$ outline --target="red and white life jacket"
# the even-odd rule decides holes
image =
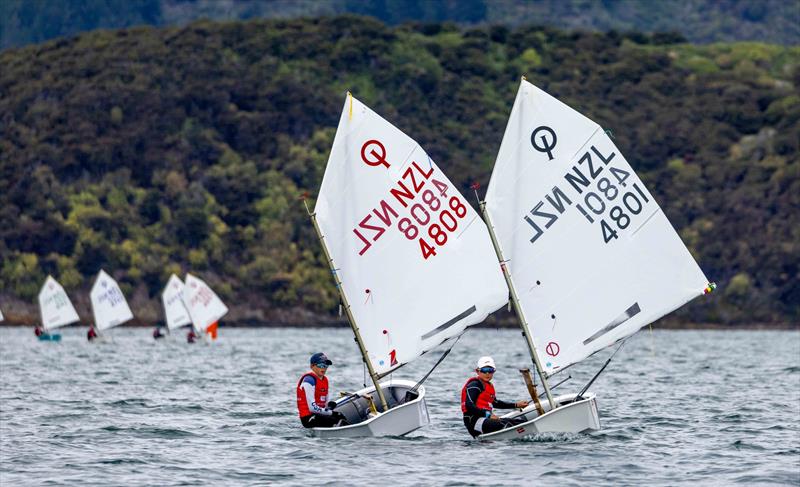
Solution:
[[[328,394],[328,381],[327,377],[319,378],[315,373],[310,372],[303,375],[298,382],[296,390],[298,411],[301,419],[312,414],[311,408],[307,401],[305,392],[301,387],[305,378],[309,376],[313,378],[315,382],[315,389],[314,402],[321,408],[325,408]]]
[[[462,388],[461,397],[461,404],[462,414],[467,412],[466,402],[467,398],[467,389],[471,382],[476,381],[482,382],[483,390],[478,397],[475,405],[480,409],[492,411],[495,399],[495,390],[493,384],[490,382],[481,381],[481,379],[477,377],[473,377],[468,380]]]

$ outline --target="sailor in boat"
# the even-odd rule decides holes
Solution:
[[[505,420],[498,418],[493,412],[494,408],[502,409],[525,408],[529,402],[524,400],[513,403],[496,399],[494,386],[491,382],[496,369],[494,361],[490,356],[484,356],[479,359],[475,370],[477,375],[466,382],[461,393],[461,405],[464,423],[468,431],[473,437],[507,428],[513,425],[525,422],[525,418],[520,418]]]
[[[39,341],[60,341],[62,335],[58,334],[52,334],[52,335],[48,332],[44,330],[44,328],[40,325],[36,325],[34,331],[34,332],[37,337]]]
[[[95,327],[94,324],[90,324],[89,331],[88,329],[87,335],[87,339],[88,341],[92,341],[98,338],[98,335]]]
[[[187,334],[187,343],[194,343],[197,336],[195,333],[194,328],[192,327]]]
[[[153,338],[156,340],[160,339],[165,337],[165,335],[162,331],[161,323],[157,323],[153,331]]]
[[[301,422],[305,428],[324,427],[332,427],[344,421],[344,415],[325,406],[329,393],[329,384],[326,375],[327,369],[332,363],[323,352],[319,352],[312,355],[310,359],[310,365],[311,371],[303,375],[300,379],[297,386],[297,400],[298,410]]]
[[[206,333],[208,337],[211,341],[213,341],[217,339],[218,327],[218,321],[216,321],[207,327]]]

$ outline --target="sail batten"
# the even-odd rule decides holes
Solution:
[[[486,209],[491,218],[500,247],[535,345],[547,375],[579,361],[633,333],[703,293],[707,279],[652,196],[615,145],[599,125],[527,82],[522,80],[486,195]]]
[[[424,340],[434,336],[447,329],[463,319],[469,316],[477,311],[477,307],[473,305],[463,312],[439,326],[429,332],[422,335],[422,339]]]
[[[344,106],[314,211],[316,220],[357,326],[369,361],[378,376],[383,376],[481,321],[491,312],[503,306],[507,298],[507,290],[495,258],[485,225],[457,189],[418,143],[350,95]]]

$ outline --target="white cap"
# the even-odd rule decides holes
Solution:
[[[489,366],[490,367],[496,368],[494,360],[489,356],[483,356],[478,359],[477,364],[477,368],[480,369],[480,368]]]

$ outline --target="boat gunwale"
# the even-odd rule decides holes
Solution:
[[[382,412],[359,423],[340,426],[336,426],[324,428],[321,427],[309,428],[313,431],[341,431],[366,426],[378,419],[384,417],[387,413],[407,407],[418,403],[424,400],[425,396],[425,387],[421,385],[417,389],[419,396],[411,401],[405,402],[389,409],[388,411]],[[401,379],[393,379],[389,381],[381,383],[381,389],[388,388],[394,385],[408,385],[410,390],[417,384],[412,381]],[[374,385],[356,392],[364,391],[368,394],[371,389],[374,393],[375,388]]]
[[[513,425],[503,429],[489,433],[478,435],[475,439],[482,441],[491,440],[495,437],[510,430],[528,426],[553,413],[571,408],[571,407],[581,405],[596,399],[596,394],[592,392],[586,392],[580,401],[574,401],[578,394],[576,393],[562,395],[555,398],[557,400],[562,398],[567,399],[571,398],[572,402],[551,410],[528,421],[519,424]],[[510,413],[502,417],[513,417],[514,413]]]

